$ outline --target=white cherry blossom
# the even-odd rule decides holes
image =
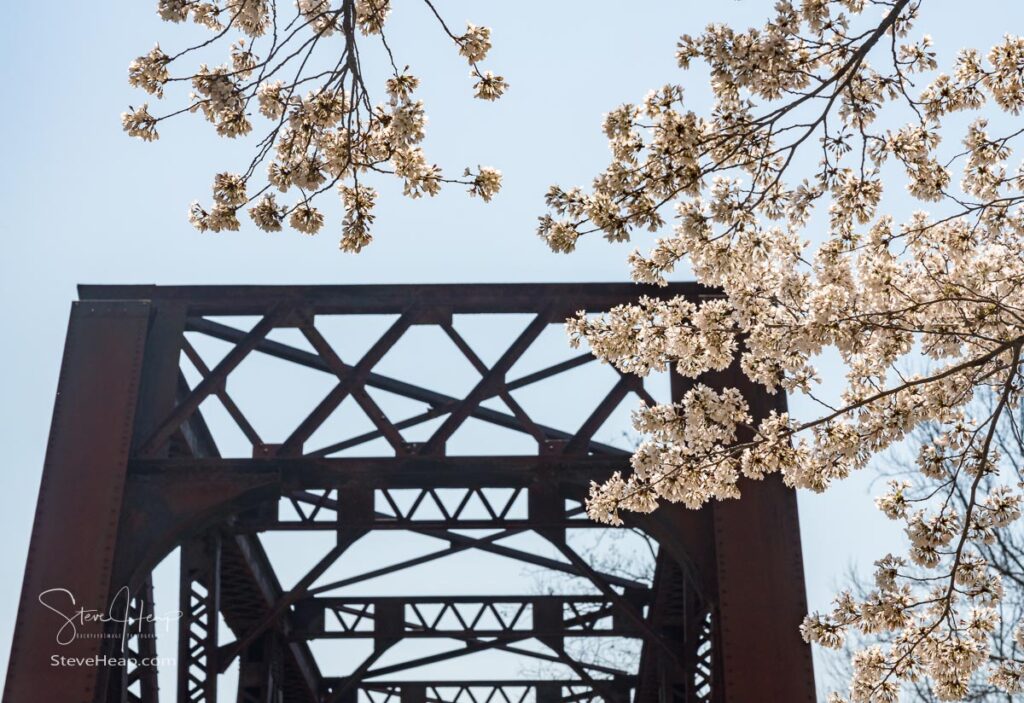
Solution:
[[[230,195],[220,174],[214,181],[212,206],[191,205],[188,220],[201,231],[239,230],[238,211],[245,210],[256,227],[268,232],[281,231],[283,224],[306,234],[316,234],[324,225],[324,214],[311,203],[325,192],[337,188],[345,210],[340,249],[356,253],[370,242],[376,191],[367,182],[384,175],[400,178],[406,197],[436,196],[443,184],[460,184],[487,203],[501,189],[501,172],[489,166],[466,170],[462,178],[447,178],[440,166],[429,161],[421,146],[425,136],[426,116],[423,102],[414,97],[420,80],[399,65],[385,34],[392,7],[390,0],[218,0],[209,2],[159,0],[157,10],[163,20],[176,23],[191,21],[215,33],[208,42],[168,54],[158,46],[129,64],[129,83],[160,100],[178,83],[190,83],[192,90],[185,105],[154,116],[146,103],[121,115],[126,134],[149,142],[159,138],[158,123],[182,114],[198,113],[211,123],[218,135],[233,139],[259,135],[252,161],[232,177]],[[420,3],[471,67],[473,96],[483,100],[496,101],[509,87],[504,78],[480,67],[491,46],[491,29],[469,23],[464,34],[453,34],[430,0]],[[391,62],[392,71],[383,88],[384,103],[378,104],[364,80],[359,48],[373,39]],[[224,45],[228,61],[215,66],[204,64],[173,74],[196,50]],[[315,50],[330,45],[336,53],[337,63],[331,70],[312,69]],[[291,204],[277,202],[270,189],[291,197]]]

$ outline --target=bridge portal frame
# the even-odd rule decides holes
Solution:
[[[565,530],[586,524],[579,511],[589,482],[628,468],[628,454],[595,441],[593,435],[628,393],[651,401],[641,379],[624,374],[575,431],[539,425],[515,402],[511,391],[555,377],[590,360],[580,356],[514,380],[507,373],[543,330],[580,310],[601,312],[643,296],[705,298],[715,292],[687,282],[662,288],[617,284],[522,284],[329,286],[83,286],[71,314],[3,701],[156,702],[160,696],[151,666],[52,666],[53,659],[154,654],[151,571],[171,550],[181,547],[178,701],[216,700],[217,673],[237,659],[240,665],[238,701],[314,703],[352,700],[358,691],[374,700],[437,701],[444,690],[530,691],[543,703],[595,698],[643,701],[814,701],[810,652],[796,631],[806,608],[795,495],[775,479],[741,482],[743,498],[692,511],[673,504],[627,520],[656,539],[660,547],[653,587],[646,590],[598,572],[566,543]],[[319,597],[312,585],[347,548],[372,529],[406,529],[449,540],[451,550],[481,549],[537,563],[540,558],[456,532],[468,528],[537,532],[565,558],[542,565],[589,578],[600,593],[595,612],[566,616],[566,601],[520,598],[533,612],[530,626],[473,632],[473,627],[438,629],[405,620],[416,602],[369,598],[364,604]],[[401,638],[434,634],[461,639],[467,648],[513,648],[522,638],[538,638],[580,676],[576,681],[393,682],[373,678],[389,673],[372,663]],[[336,385],[281,444],[265,444],[227,393],[227,379],[247,355],[260,353],[336,376]],[[439,326],[481,376],[462,398],[377,374],[373,367],[413,325]],[[308,646],[309,640],[329,635],[323,626],[325,612],[337,607],[368,611],[372,627],[345,635],[372,638],[375,654],[344,679],[322,676]],[[292,589],[283,589],[256,534],[271,529],[329,529],[337,532],[337,544]],[[608,675],[568,659],[561,640],[590,631],[607,614],[609,631],[644,641],[639,670],[634,676]],[[479,457],[447,456],[446,442],[469,417],[533,436],[535,454]],[[487,366],[453,326],[453,315],[527,313],[532,320],[494,364]],[[315,325],[321,315],[395,315],[395,321],[357,362],[344,363]],[[40,604],[41,593],[63,588],[81,604],[123,604],[127,623],[84,623],[71,643],[56,643],[54,613]],[[397,488],[421,491],[415,506],[431,502],[440,489],[461,490],[487,508],[471,520],[441,504],[430,519],[418,519],[414,510],[379,510],[380,496]],[[309,450],[306,442],[346,397],[353,397],[374,424],[375,430],[333,447]],[[223,458],[198,406],[216,396],[252,444],[252,457]],[[741,387],[756,418],[785,403],[749,383],[735,367],[701,382]],[[371,387],[427,404],[422,416],[395,421],[373,401]],[[186,339],[186,331],[211,336],[233,345],[220,362],[208,368]],[[332,451],[383,437],[394,451],[390,457],[331,458]],[[526,497],[526,516],[487,502],[484,492],[498,487]],[[436,417],[444,419],[426,442],[406,443],[401,429]],[[298,328],[315,352],[269,340],[271,329]],[[282,499],[293,501],[300,519],[282,522],[275,509]],[[219,612],[236,639],[221,643],[212,619]],[[259,319],[247,332],[218,320],[251,315]],[[203,378],[192,388],[179,366],[186,357]],[[490,397],[504,400],[508,413],[483,405]],[[674,398],[686,391],[685,379],[672,378]],[[443,607],[458,609],[458,598],[441,599]],[[478,597],[481,608],[496,601]]]

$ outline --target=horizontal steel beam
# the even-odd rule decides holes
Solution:
[[[326,607],[332,607],[378,603],[385,604],[426,605],[453,604],[509,604],[513,605],[539,603],[575,604],[579,605],[608,603],[607,599],[600,595],[500,595],[474,596],[395,596],[361,597],[357,596],[319,597],[311,600]]]
[[[234,475],[242,477],[264,474],[278,474],[282,482],[292,488],[320,489],[354,486],[396,489],[407,488],[507,488],[526,487],[538,482],[586,488],[592,480],[600,481],[616,470],[628,470],[628,459],[619,457],[542,455],[537,456],[361,457],[326,458],[294,457],[246,459],[212,458],[135,459],[130,461],[129,471],[141,474],[161,474],[195,479],[210,478],[224,479]]]
[[[79,285],[79,297],[84,300],[148,300],[158,304],[164,300],[185,303],[190,314],[215,315],[263,315],[271,306],[284,302],[321,314],[402,314],[414,303],[426,316],[423,321],[430,322],[429,312],[436,311],[438,321],[451,314],[508,313],[536,313],[539,308],[553,303],[555,315],[568,316],[579,310],[600,311],[646,296],[663,298],[681,295],[693,298],[715,294],[715,290],[686,281],[663,287],[625,283],[609,283],[392,285],[286,286],[239,285],[219,286],[91,285]]]
[[[343,522],[344,527],[378,530],[438,531],[443,530],[500,530],[583,529],[607,529],[607,525],[582,517],[560,521],[542,521],[525,518],[517,519],[488,519],[484,518],[468,519],[379,520],[372,522]],[[237,523],[232,529],[235,534],[250,534],[254,532],[274,531],[285,532],[299,532],[338,531],[339,525],[338,521],[320,520],[272,520],[246,519]]]
[[[478,628],[462,630],[458,629],[413,630],[405,630],[398,634],[402,639],[448,639],[471,640],[477,638],[493,643],[505,641],[517,642],[526,639],[581,638],[591,639],[598,638],[642,639],[642,635],[635,630],[623,628],[589,629],[563,629],[555,627],[521,628],[510,630]],[[328,640],[359,640],[380,639],[371,631],[328,631],[307,633],[297,632],[290,637],[290,642],[302,642]]]

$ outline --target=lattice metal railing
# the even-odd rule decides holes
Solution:
[[[572,680],[481,680],[471,681],[368,683],[362,685],[360,693],[371,703],[587,703],[603,699],[592,689]],[[630,677],[601,681],[616,690],[621,696],[627,696],[630,688],[635,684]]]
[[[417,596],[376,598],[346,597],[321,597],[302,600],[295,604],[294,619],[298,624],[293,634],[301,638],[380,638],[459,637],[490,638],[515,637],[635,637],[639,634],[616,611],[616,606],[602,596],[484,596],[438,597]]]

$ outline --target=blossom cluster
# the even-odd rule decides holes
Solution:
[[[986,53],[962,49],[949,72],[940,72],[931,37],[910,37],[923,3],[906,0],[780,0],[766,25],[743,32],[721,24],[679,41],[677,59],[682,70],[703,62],[709,73],[715,102],[710,110],[688,109],[682,84],[669,84],[610,112],[603,123],[613,160],[588,189],[551,187],[538,231],[554,251],[571,253],[588,233],[621,242],[644,230],[659,234],[650,251],[629,257],[635,281],[662,285],[681,266],[720,295],[698,301],[646,298],[595,317],[582,312],[568,324],[571,338],[623,372],[641,375],[668,368],[694,381],[679,402],[640,408],[633,420],[643,438],[627,472],[591,489],[590,515],[617,524],[623,510],[650,511],[666,500],[697,508],[710,501],[739,497],[738,480],[779,473],[789,486],[818,491],[866,467],[927,422],[941,428],[937,441],[921,448],[918,481],[895,484],[878,502],[885,515],[904,524],[908,551],[879,559],[875,589],[862,598],[844,592],[830,613],[810,615],[802,628],[806,640],[838,647],[850,631],[886,637],[856,654],[849,692],[833,700],[894,701],[907,684],[925,677],[942,701],[963,698],[978,675],[1011,693],[1024,688],[1024,660],[990,660],[991,636],[1000,621],[1001,582],[979,549],[1021,515],[1021,486],[1000,479],[1000,458],[991,438],[1021,404],[1024,337],[1024,172],[1010,161],[1021,132],[1012,119],[1024,109],[1024,38],[1008,36]],[[799,418],[778,410],[756,418],[736,388],[710,389],[702,375],[727,368],[735,359],[746,378],[773,393],[801,393],[821,405],[821,413]],[[822,382],[813,362],[826,352],[840,358],[846,373],[839,403],[817,401]],[[900,219],[888,210],[895,198],[920,209]],[[948,147],[952,125],[968,125]],[[669,208],[674,209],[674,228],[666,234]],[[979,413],[980,398],[992,401]]]
[[[245,171],[216,174],[211,205],[191,204],[188,220],[201,231],[239,230],[239,211],[246,211],[255,225],[266,232],[278,232],[286,225],[304,234],[316,234],[324,226],[324,215],[313,201],[325,191],[336,189],[344,210],[340,249],[357,253],[370,242],[377,190],[367,183],[371,174],[387,174],[400,178],[406,197],[435,196],[444,183],[463,184],[471,195],[488,202],[501,188],[501,172],[491,167],[467,168],[461,177],[447,178],[439,166],[429,162],[422,148],[427,118],[422,100],[415,98],[420,80],[406,69],[399,69],[385,35],[391,0],[296,0],[294,14],[289,20],[286,5],[272,0],[159,0],[158,13],[163,20],[178,23],[190,21],[215,33],[213,39],[170,56],[158,46],[129,65],[129,83],[161,100],[169,84],[186,81],[193,88],[186,107],[154,117],[147,102],[122,114],[123,129],[131,136],[148,141],[159,139],[158,124],[184,112],[201,114],[221,137],[240,138],[254,132],[254,120],[263,120],[267,126]],[[491,29],[469,23],[464,34],[453,34],[429,0],[423,2],[469,64],[476,98],[489,101],[499,99],[509,86],[502,76],[479,67],[491,48]],[[378,39],[394,70],[384,86],[385,101],[375,104],[364,81],[358,47],[362,37]],[[228,62],[215,66],[200,64],[190,75],[172,76],[171,66],[196,49],[226,42],[233,31],[241,36],[230,45]],[[323,52],[333,38],[340,38],[329,70],[311,69]],[[266,181],[255,176],[262,167]]]

